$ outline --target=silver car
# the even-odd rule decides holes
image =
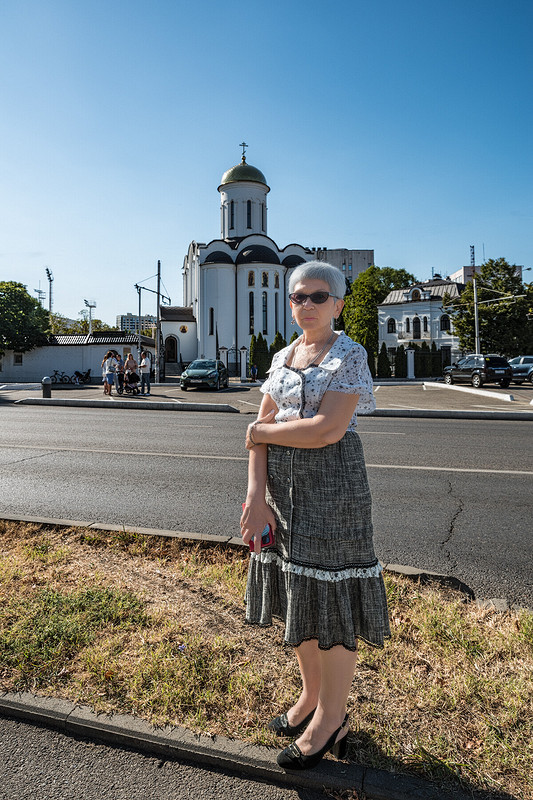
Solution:
[[[529,355],[525,356],[518,356],[509,361],[513,374],[512,381],[516,384],[521,384],[527,380],[533,383],[533,355]]]

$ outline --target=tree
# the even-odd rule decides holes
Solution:
[[[353,339],[363,345],[367,351],[370,368],[372,372],[378,352],[379,331],[378,326],[378,311],[377,307],[393,289],[406,288],[417,281],[415,277],[403,269],[396,269],[389,267],[381,268],[373,265],[358,275],[352,284],[350,294],[345,297],[345,306],[343,310],[344,328],[346,333]]]
[[[377,376],[381,378],[391,378],[391,367],[387,350],[385,343],[383,341],[378,358],[377,369]]]
[[[249,355],[249,361],[250,367],[255,364],[257,366],[256,362],[257,354],[257,340],[255,334],[253,333],[250,340]]]
[[[276,334],[272,343],[270,346],[269,350],[271,358],[273,357],[276,352],[278,352],[288,345],[285,340],[279,331]]]
[[[508,357],[533,352],[533,321],[529,312],[533,299],[533,284],[524,284],[516,272],[516,265],[511,265],[504,258],[490,259],[480,266],[476,280],[477,286],[480,347],[482,353],[499,353]],[[451,300],[448,296],[444,298],[443,305],[452,320],[455,334],[458,336],[461,349],[474,352],[475,347],[474,300],[473,282],[470,281],[458,300]],[[522,299],[517,295],[526,295]]]
[[[265,378],[266,372],[270,365],[270,360],[269,351],[266,339],[259,332],[257,339],[255,349],[255,363],[258,369],[258,377]]]
[[[13,350],[17,352],[26,352],[37,346],[46,344],[49,327],[49,315],[36,299],[31,296],[23,284],[11,281],[0,281],[0,356],[7,350]]]
[[[289,344],[293,343],[299,337],[299,333],[296,331],[294,331],[290,339]]]
[[[403,378],[407,377],[407,357],[403,345],[400,345],[397,349],[395,356],[395,378]]]
[[[60,314],[54,313],[51,316],[51,332],[54,334],[87,334],[89,330],[89,317],[87,309],[84,309],[78,313],[80,320],[72,320],[65,317]],[[91,322],[92,331],[115,331],[119,328],[108,325],[100,319],[94,318]],[[145,334],[151,337],[152,333],[151,329]]]

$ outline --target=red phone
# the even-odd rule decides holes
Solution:
[[[261,549],[274,544],[274,533],[270,524],[267,524],[263,530],[261,534]],[[255,535],[249,540],[249,546],[250,552],[255,552]],[[245,503],[241,504],[244,511],[245,506]]]

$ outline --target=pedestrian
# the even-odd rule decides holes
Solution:
[[[147,352],[143,351],[141,354],[140,370],[141,376],[141,395],[145,395],[150,396],[150,380],[151,364],[151,360]],[[147,390],[145,393],[145,387]]]
[[[254,364],[252,364],[251,367],[251,379],[254,383],[255,382],[257,378],[258,370],[257,366]]]
[[[122,394],[123,390],[125,369],[125,363],[120,353],[115,350],[116,366],[115,378],[116,382],[116,388],[118,393]]]
[[[257,420],[247,427],[246,446],[249,450],[248,492],[241,520],[241,535],[246,544],[254,536],[246,593],[246,620],[251,624],[270,625],[274,615],[285,622],[285,642],[294,647],[302,679],[302,691],[295,704],[267,725],[276,734],[298,738],[278,755],[278,765],[287,770],[304,770],[315,766],[329,750],[341,759],[345,755],[349,725],[346,705],[356,665],[358,639],[380,648],[390,633],[382,568],[375,556],[372,539],[371,498],[361,443],[356,430],[356,410],[368,414],[375,406],[366,350],[343,332],[332,331],[332,320],[341,314],[346,281],[338,269],[323,262],[309,262],[294,269],[289,282],[289,296],[293,319],[304,332],[294,343],[275,354],[262,390],[264,395]],[[275,542],[261,551],[259,532],[269,523],[275,531]]]
[[[112,388],[114,381],[116,366],[116,360],[112,351],[108,351],[102,362],[102,366],[104,387],[104,394],[112,395]]]

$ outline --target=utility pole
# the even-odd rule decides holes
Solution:
[[[473,283],[474,305],[474,319],[475,349],[476,355],[480,353],[479,321],[478,314],[478,307],[477,284],[475,268],[475,254],[474,245],[470,245],[471,261],[471,265],[473,268]]]
[[[160,304],[161,267],[161,261],[158,259],[157,266],[157,306],[156,319],[155,356],[155,382],[160,383],[160,372],[161,350],[161,327]]]
[[[137,284],[134,285],[138,293],[138,362],[140,365],[141,343],[141,289],[144,288]]]
[[[95,301],[91,304],[88,300],[84,299],[85,306],[89,308],[89,328],[88,335],[92,335],[92,309],[97,307]]]

